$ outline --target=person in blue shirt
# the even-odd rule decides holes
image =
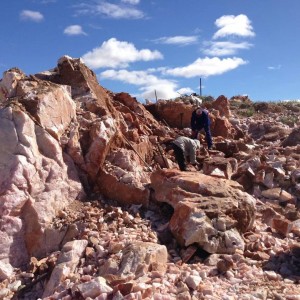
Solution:
[[[210,129],[210,121],[209,114],[207,110],[201,107],[199,107],[192,112],[191,121],[192,137],[190,138],[197,139],[199,131],[200,132],[203,128],[204,130],[208,149],[212,149],[213,145],[212,137]]]

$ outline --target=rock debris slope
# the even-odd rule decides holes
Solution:
[[[114,94],[100,86],[94,73],[79,60],[64,55],[53,70],[28,76],[16,68],[6,71],[0,83],[0,239],[0,299],[116,299],[222,299],[227,300],[254,299],[300,299],[300,216],[299,212],[300,184],[299,103],[252,103],[247,97],[239,96],[228,99],[222,95],[215,100],[210,98],[202,103],[210,112],[215,149],[207,152],[204,136],[200,136],[202,148],[198,156],[199,170],[191,166],[188,172],[179,171],[169,146],[170,141],[180,135],[190,135],[189,120],[196,103],[186,99],[162,100],[144,105],[125,93]]]

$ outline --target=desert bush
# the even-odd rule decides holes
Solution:
[[[282,123],[289,126],[289,127],[293,127],[298,123],[299,119],[299,117],[295,115],[285,115],[287,116],[283,116],[279,119],[281,123]]]
[[[251,117],[255,114],[255,110],[253,106],[251,106],[247,108],[239,111],[239,115],[242,116],[247,117]]]
[[[201,98],[203,103],[210,102],[214,101],[215,100],[212,96],[208,95],[209,96],[203,96],[199,97]]]

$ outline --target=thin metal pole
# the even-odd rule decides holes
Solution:
[[[200,96],[202,96],[202,88],[201,77],[200,80]]]

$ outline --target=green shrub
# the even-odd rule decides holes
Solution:
[[[202,96],[199,98],[201,98],[203,103],[207,102],[211,102],[215,100],[212,96]]]
[[[290,127],[294,127],[294,125],[298,123],[299,119],[299,117],[295,115],[286,115],[288,116],[283,116],[279,119],[281,123],[282,123],[289,126]]]
[[[255,110],[253,106],[250,107],[246,109],[242,110],[239,111],[239,115],[246,117],[251,117],[255,114]]]

